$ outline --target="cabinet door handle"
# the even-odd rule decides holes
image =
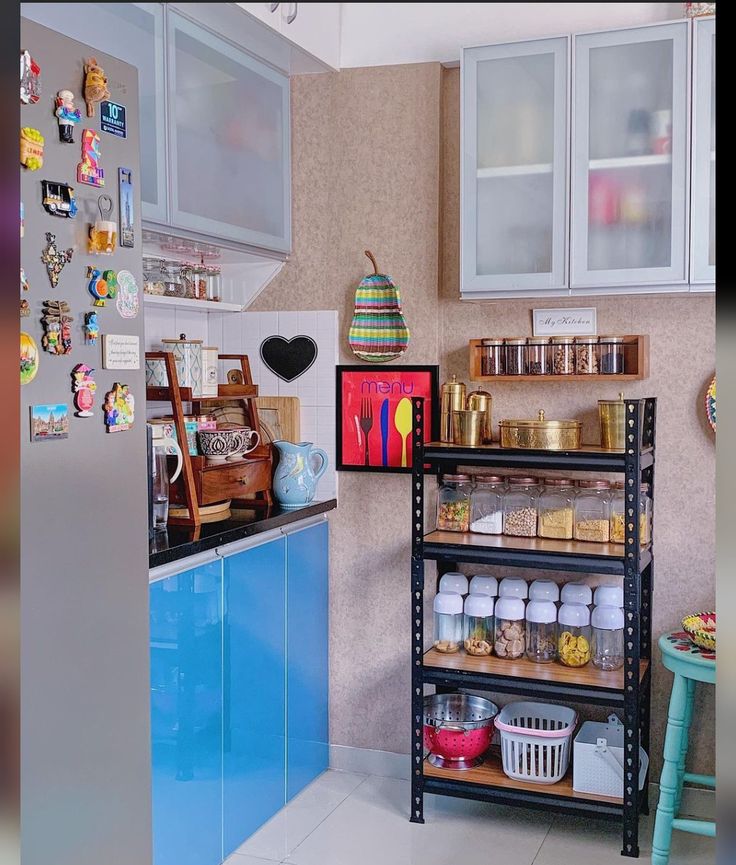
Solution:
[[[296,19],[298,12],[298,3],[294,1],[293,6],[293,12],[289,13],[286,20],[287,24],[291,24]]]

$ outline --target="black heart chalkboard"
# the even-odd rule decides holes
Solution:
[[[316,343],[311,337],[302,335],[296,336],[290,339],[274,335],[263,340],[260,347],[260,355],[264,365],[283,381],[290,382],[302,375],[314,364],[318,353],[318,347]]]

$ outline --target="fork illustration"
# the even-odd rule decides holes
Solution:
[[[360,426],[364,434],[365,444],[365,452],[364,465],[369,467],[369,434],[373,425],[373,412],[371,398],[363,397],[361,400]]]

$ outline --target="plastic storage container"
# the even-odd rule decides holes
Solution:
[[[496,578],[488,575],[479,574],[472,577],[469,584],[469,590],[470,594],[484,594],[494,598],[498,596],[498,582]]]
[[[499,597],[507,597],[516,598],[524,600],[528,598],[528,584],[524,579],[512,577],[506,577],[501,580],[498,593]]]
[[[591,660],[591,639],[590,612],[587,606],[581,604],[563,603],[559,610],[558,617],[558,656],[561,663],[569,667],[583,667]]]
[[[528,339],[527,349],[528,371],[528,375],[547,375],[552,373],[552,350],[549,337],[533,337]]]
[[[593,596],[593,601],[596,606],[611,606],[623,608],[624,601],[623,586],[614,584],[602,584],[595,588]]]
[[[625,371],[625,367],[623,337],[607,336],[601,336],[599,339],[599,362],[601,374],[623,374]]]
[[[524,375],[528,374],[527,352],[527,343],[526,338],[508,338],[504,340],[505,352],[505,363],[506,375]]]
[[[563,604],[582,604],[588,606],[592,605],[593,599],[592,589],[584,581],[572,581],[563,585],[560,597]]]
[[[529,587],[529,600],[539,600],[550,601],[556,604],[559,600],[560,594],[559,586],[554,581],[546,579],[537,579],[532,582]]]
[[[624,663],[624,613],[622,608],[617,606],[603,606],[595,606],[591,617],[592,629],[592,660],[595,667],[604,670],[613,670],[620,669]]]
[[[444,653],[453,653],[459,651],[463,638],[463,599],[460,594],[445,592],[439,592],[435,597],[433,602],[434,618],[434,648],[438,651]]]
[[[462,595],[464,598],[469,592],[469,586],[467,577],[463,574],[459,572],[447,572],[441,576],[439,584],[439,592],[449,592]]]
[[[464,610],[464,648],[468,654],[476,656],[486,656],[491,654],[494,640],[494,599],[487,595],[475,595],[471,594],[465,599]]]
[[[557,656],[557,608],[554,602],[550,600],[531,600],[526,606],[526,639],[527,643],[526,654],[529,660],[538,663],[546,663],[554,661]]]
[[[505,535],[532,537],[537,535],[537,502],[538,492],[537,479],[532,477],[511,476],[509,480],[508,489],[504,497],[503,514],[503,531]]]
[[[599,374],[599,350],[597,337],[579,337],[575,339],[575,370],[576,374]]]
[[[552,337],[552,374],[559,375],[573,374],[575,371],[575,364],[574,341],[573,337]]]
[[[603,480],[581,480],[574,504],[574,539],[582,541],[605,543],[609,541],[610,535],[610,482]]]
[[[609,797],[623,798],[624,762],[624,728],[617,715],[610,715],[607,724],[599,722],[587,721],[583,723],[574,741],[573,778],[573,791]],[[648,755],[640,745],[639,754],[640,763],[639,778],[639,790],[643,789],[649,762]]]
[[[503,515],[504,481],[502,477],[494,475],[475,475],[475,484],[471,496],[470,531],[474,533],[500,535],[503,531]]]
[[[538,500],[538,535],[545,538],[566,539],[572,539],[573,533],[575,487],[572,479],[566,478],[547,479]]]
[[[436,526],[438,530],[465,532],[469,531],[470,500],[472,487],[469,474],[447,474],[442,477],[442,482],[437,491],[437,515]]]
[[[515,597],[500,597],[496,603],[495,608],[495,629],[494,652],[498,657],[512,660],[523,657],[526,649],[525,628],[525,601]]]
[[[610,542],[625,544],[626,506],[625,492],[622,483],[617,483],[610,502]],[[651,500],[648,493],[650,485],[643,483],[640,490],[640,544],[644,545],[649,543],[651,539]]]
[[[485,376],[500,375],[505,375],[505,361],[504,344],[503,339],[483,339],[481,342],[480,352],[481,360],[481,375]]]
[[[495,718],[495,725],[499,732],[503,769],[506,775],[514,779],[544,784],[553,784],[561,780],[567,772],[571,754],[572,738],[577,722],[577,714],[573,709],[559,705],[520,701],[507,704]]]

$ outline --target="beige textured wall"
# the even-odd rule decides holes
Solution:
[[[339,309],[342,362],[354,361],[346,342],[355,285],[368,270],[362,250],[369,247],[401,286],[412,340],[405,362],[441,364],[441,377],[454,372],[467,381],[467,339],[487,335],[530,334],[530,308],[545,305],[537,300],[471,303],[457,301],[459,268],[459,74],[433,63],[348,70],[292,80],[294,252],[280,275],[256,302],[255,309]],[[338,510],[331,516],[331,737],[333,743],[409,753],[409,595],[408,478],[341,473]],[[714,369],[714,303],[712,297],[657,298],[651,297],[595,298],[601,332],[651,334],[651,378],[627,388],[627,394],[658,396],[655,635],[676,626],[684,611],[712,608],[714,595],[714,441],[703,419],[703,391]],[[528,416],[543,405],[549,416],[582,417],[588,441],[596,438],[597,399],[616,395],[616,386],[574,385],[499,385],[493,389],[495,416]],[[713,770],[713,695],[699,697],[694,757],[703,772]],[[653,715],[655,772],[658,768],[670,676],[655,666]]]

